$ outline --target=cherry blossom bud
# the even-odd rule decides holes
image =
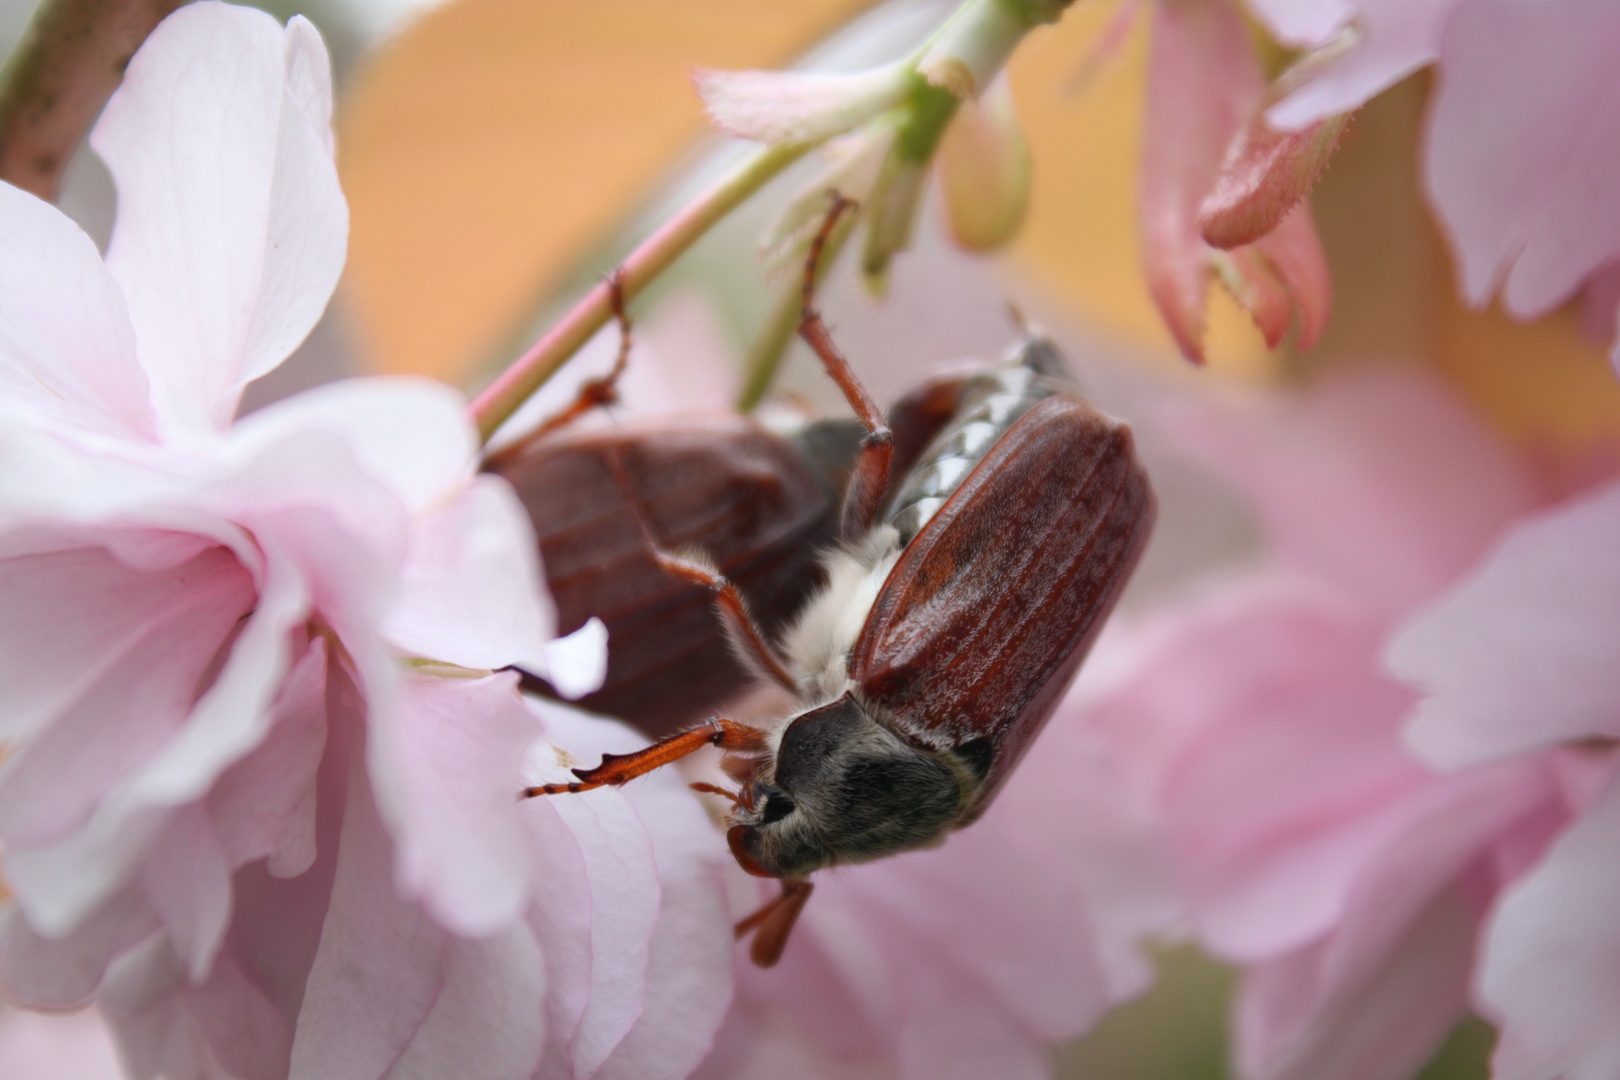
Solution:
[[[1018,123],[1012,96],[1006,80],[1000,78],[978,102],[964,101],[954,122],[948,129],[939,149],[939,176],[946,219],[955,241],[968,250],[989,251],[1001,247],[1016,235],[1028,212],[1031,178],[1029,145]]]

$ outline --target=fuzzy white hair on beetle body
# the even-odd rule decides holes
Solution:
[[[890,525],[879,526],[854,545],[832,551],[825,560],[826,585],[810,599],[784,638],[783,651],[797,680],[802,704],[811,707],[823,705],[841,696],[852,687],[847,668],[847,658],[861,634],[871,610],[901,552],[898,534]]]

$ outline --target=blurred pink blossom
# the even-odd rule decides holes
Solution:
[[[1417,1069],[1466,1010],[1480,924],[1496,894],[1526,868],[1585,798],[1591,782],[1583,762],[1548,753],[1450,775],[1425,766],[1408,753],[1401,730],[1416,697],[1381,671],[1381,650],[1391,628],[1462,576],[1498,534],[1544,499],[1535,474],[1434,380],[1409,370],[1342,375],[1287,401],[1193,408],[1175,419],[1183,442],[1234,480],[1256,505],[1270,543],[1269,563],[1155,619],[1136,643],[1135,675],[1123,679],[1091,714],[1163,817],[1191,922],[1204,946],[1245,970],[1235,1021],[1237,1065],[1249,1080],[1402,1080]]]
[[[1613,44],[1620,32],[1620,10],[1601,0],[1249,0],[1258,15],[1283,42],[1319,47],[1339,35],[1350,47],[1266,112],[1270,122],[1291,130],[1355,109],[1402,78],[1432,63],[1439,67],[1422,149],[1425,183],[1456,257],[1462,295],[1469,303],[1483,307],[1500,291],[1507,310],[1519,319],[1536,319],[1562,304],[1620,257],[1620,92],[1612,78]],[[1608,332],[1613,333],[1614,298],[1606,292]]]
[[[204,2],[171,15],[139,51],[91,138],[119,185],[119,217],[106,258],[54,207],[0,185],[0,455],[0,663],[7,689],[0,822],[14,904],[0,925],[0,978],[20,1002],[56,1009],[97,1001],[135,1076],[683,1076],[706,1050],[730,996],[729,926],[718,869],[725,849],[675,777],[564,802],[516,802],[515,792],[604,751],[627,751],[639,740],[618,726],[521,700],[510,663],[544,672],[558,688],[583,693],[602,677],[600,629],[557,642],[524,511],[501,481],[475,473],[476,439],[459,393],[419,379],[373,379],[334,384],[231,422],[243,384],[278,365],[321,315],[343,262],[348,213],[332,167],[328,57],[310,24]]]
[[[1620,940],[1613,915],[1620,900],[1620,784],[1613,783],[1615,741],[1620,734],[1620,563],[1620,488],[1610,486],[1516,526],[1464,583],[1404,627],[1389,645],[1390,665],[1425,693],[1408,733],[1414,748],[1443,769],[1505,768],[1546,755],[1550,748],[1581,763],[1586,781],[1584,812],[1537,864],[1507,891],[1487,926],[1477,986],[1484,1009],[1502,1028],[1494,1065],[1498,1080],[1546,1080],[1611,1076],[1620,1052],[1613,1018],[1620,1007]]]

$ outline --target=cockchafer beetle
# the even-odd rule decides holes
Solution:
[[[574,782],[526,789],[524,796],[578,792],[626,781],[712,744],[740,790],[692,785],[732,800],[727,836],[732,853],[746,872],[782,881],[781,895],[737,925],[738,936],[757,930],[750,955],[762,967],[775,963],[811,890],[814,871],[935,845],[981,816],[1053,712],[1131,573],[1151,530],[1156,504],[1128,427],[1103,415],[1079,396],[1056,349],[1042,336],[1026,336],[1003,364],[927,386],[909,399],[912,416],[947,417],[886,500],[894,435],[829,336],[812,302],[819,248],[846,204],[838,200],[811,250],[800,331],[846,396],[865,430],[844,497],[841,546],[824,559],[825,582],[786,631],[780,648],[754,623],[729,582],[707,561],[652,549],[664,571],[712,590],[742,651],[798,700],[797,710],[759,727],[718,716],[630,755],[609,755]]]
[[[531,518],[561,633],[573,632],[593,616],[604,622],[611,645],[604,685],[577,704],[625,720],[655,738],[684,729],[750,688],[758,677],[733,646],[710,589],[662,570],[642,536],[644,527],[659,548],[700,551],[736,589],[763,635],[775,641],[823,581],[822,556],[837,540],[839,501],[865,431],[857,419],[797,420],[768,426],[734,413],[697,413],[634,417],[591,430],[572,424],[587,409],[613,403],[613,385],[629,357],[630,325],[617,286],[612,292],[622,345],[612,373],[584,383],[573,405],[487,459],[484,467],[511,483]],[[901,476],[956,407],[951,382],[938,380],[903,398],[889,414],[895,437],[895,473]],[[550,697],[550,685],[525,674],[524,687]]]

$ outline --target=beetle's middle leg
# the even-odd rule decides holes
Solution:
[[[789,691],[797,690],[795,681],[770,644],[766,634],[753,618],[739,590],[716,566],[700,556],[676,554],[665,550],[655,536],[624,470],[624,464],[615,450],[609,453],[608,462],[640,531],[647,550],[661,569],[678,578],[703,587],[709,591],[720,614],[738,644],[758,666],[758,670]]]
[[[891,469],[894,441],[884,417],[846,359],[836,347],[814,303],[815,284],[824,249],[842,214],[855,206],[853,201],[834,191],[832,205],[809,250],[804,276],[799,334],[815,352],[867,431],[847,487],[842,513],[841,531],[847,540],[863,535],[875,522]]]

